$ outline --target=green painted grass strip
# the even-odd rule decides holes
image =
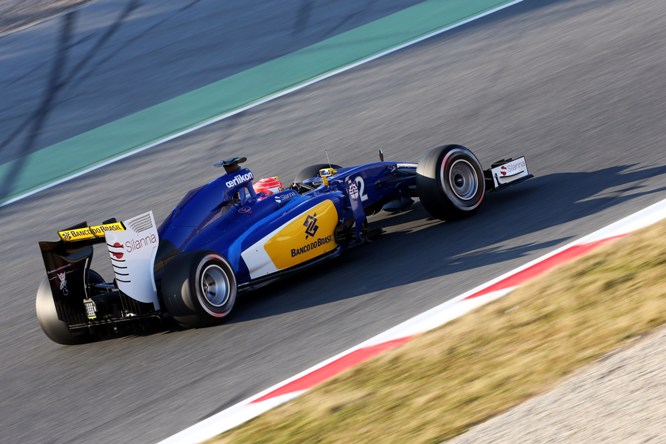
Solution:
[[[110,163],[251,107],[282,91],[310,82],[317,78],[437,31],[516,2],[492,0],[430,0],[313,45],[151,107],[32,153],[26,157],[0,165],[0,177],[3,183],[12,170],[22,169],[0,201],[0,206],[7,204]]]

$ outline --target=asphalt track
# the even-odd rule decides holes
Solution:
[[[258,58],[257,65],[236,74],[233,69],[238,62],[250,63],[256,59],[251,45],[263,37],[262,31],[233,47],[241,60],[231,62],[226,58],[212,58],[221,69],[208,71],[208,76],[232,74],[226,77],[133,113],[134,96],[145,97],[144,103],[169,96],[162,91],[157,95],[150,89],[163,82],[165,92],[182,83],[173,71],[185,76],[183,83],[192,85],[190,77],[198,79],[199,64],[182,66],[179,62],[194,50],[168,44],[173,40],[195,43],[194,48],[200,50],[199,39],[191,37],[190,29],[202,26],[197,20],[183,20],[183,26],[175,26],[180,31],[160,38],[164,31],[154,31],[161,46],[167,42],[167,64],[151,64],[138,71],[135,61],[154,60],[155,45],[143,45],[139,51],[130,51],[131,43],[116,34],[136,20],[142,8],[123,9],[115,2],[119,19],[112,32],[93,26],[97,16],[86,8],[72,11],[62,17],[64,24],[54,51],[46,54],[52,67],[46,79],[41,79],[46,86],[44,98],[22,122],[15,122],[21,106],[7,108],[10,118],[4,122],[10,126],[4,141],[6,163],[0,165],[0,206],[103,166],[223,119],[332,75],[391,50],[442,31],[452,24],[491,12],[499,6],[506,6],[506,0],[449,0],[423,2],[299,49],[303,43],[297,34],[288,36],[285,42],[298,49],[268,61]],[[122,55],[132,54],[129,61],[115,61],[133,74],[110,100],[90,101],[106,85],[108,74],[99,65],[113,65],[88,54],[82,57],[79,53],[87,40],[99,42],[92,48],[94,56],[113,41]],[[40,149],[38,144],[53,128],[72,129],[63,123],[105,124]],[[213,20],[214,25],[206,35],[207,41],[218,47],[233,44],[233,39],[225,38],[230,26],[220,27],[219,20]],[[78,73],[85,64],[94,65],[93,79],[102,71],[107,78],[76,88]],[[17,50],[8,50],[6,65],[20,65],[24,58],[35,59]],[[19,77],[3,82],[19,91],[36,76]],[[123,111],[132,113],[113,121],[105,123],[120,102]],[[175,15],[180,19],[179,10],[157,13],[158,24]],[[34,89],[27,89],[29,97],[17,100],[24,108],[35,95]],[[278,35],[273,46],[275,54],[280,54],[282,38]],[[280,29],[282,13],[277,15],[268,23]],[[227,5],[219,2],[207,7],[210,14]],[[361,16],[371,18],[378,13],[370,6]],[[48,70],[42,68],[30,72],[44,78]],[[335,10],[341,15],[337,21],[345,21],[343,4]],[[97,109],[101,105],[104,112],[99,115],[81,111]],[[12,143],[20,148],[13,160],[11,150]],[[243,29],[256,29],[251,20]],[[103,11],[105,17],[114,15],[112,11]],[[15,77],[19,70],[9,70]],[[27,40],[38,31],[28,33]],[[90,10],[100,9],[96,3]],[[150,88],[140,89],[147,82]],[[114,83],[119,80],[111,73]]]
[[[665,74],[666,5],[657,0],[637,2],[572,0],[559,2],[531,1],[301,91],[27,199],[0,209],[4,258],[0,273],[4,305],[0,316],[1,404],[3,442],[81,442],[125,439],[148,442],[163,438],[420,312],[573,239],[662,199],[666,191]],[[463,143],[473,148],[485,165],[505,155],[525,154],[537,178],[519,187],[490,197],[477,217],[461,222],[440,224],[428,219],[422,208],[378,223],[396,222],[383,238],[323,267],[245,297],[229,322],[216,328],[124,338],[76,347],[58,347],[43,336],[33,315],[34,295],[42,272],[36,239],[54,238],[54,230],[82,219],[98,222],[113,215],[124,219],[150,208],[161,221],[185,190],[216,176],[209,163],[236,153],[248,156],[256,175],[293,176],[301,166],[322,161],[326,148],[335,163],[350,164],[374,160],[378,146],[392,159],[415,160],[424,149],[442,142]]]
[[[156,0],[100,0],[25,31],[0,37],[0,84],[3,88],[3,99],[0,103],[0,148],[4,154],[0,164],[203,86],[380,18],[422,1],[414,0],[316,2],[312,0],[281,1],[239,0],[221,2],[212,0],[192,0],[184,2],[167,2]]]

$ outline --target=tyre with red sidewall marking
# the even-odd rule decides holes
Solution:
[[[237,284],[234,272],[230,265],[224,257],[212,251],[198,251],[183,254],[169,261],[164,271],[161,284],[161,297],[167,311],[177,324],[185,328],[191,328],[204,327],[221,323],[231,312],[235,304],[237,293]]]
[[[461,145],[447,145],[431,149],[418,162],[416,181],[417,192],[423,205],[430,214],[438,219],[451,220],[459,219],[473,214],[482,203],[485,193],[485,181],[481,164],[472,151]]]

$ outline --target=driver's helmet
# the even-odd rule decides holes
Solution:
[[[270,196],[283,190],[283,184],[280,182],[278,176],[275,177],[263,178],[259,180],[253,184],[254,191],[258,194],[263,193],[265,197]]]

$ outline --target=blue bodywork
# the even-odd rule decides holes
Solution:
[[[290,273],[332,258],[381,232],[368,226],[367,216],[383,210],[395,212],[407,209],[415,196],[432,216],[447,221],[468,216],[480,205],[485,193],[530,179],[524,157],[500,160],[484,171],[472,152],[459,144],[434,147],[417,163],[387,162],[383,161],[345,168],[319,164],[305,168],[291,187],[283,191],[274,178],[267,179],[254,189],[252,171],[239,165],[247,160],[238,156],[215,164],[224,167],[225,174],[187,194],[156,230],[152,211],[124,221],[110,219],[97,226],[89,226],[85,221],[59,232],[59,242],[44,241],[39,243],[47,274],[37,293],[37,313],[41,328],[55,343],[72,344],[88,339],[93,332],[116,333],[120,324],[140,328],[151,319],[173,322],[186,328],[214,325],[227,316],[233,308],[238,291],[255,288]],[[108,283],[90,267],[94,244],[106,244],[114,270],[115,279]]]
[[[156,263],[184,252],[202,250],[212,250],[225,257],[233,267],[239,287],[251,282],[250,271],[240,255],[244,250],[293,218],[325,200],[333,201],[339,216],[340,235],[347,227],[347,237],[341,236],[335,254],[364,240],[365,216],[378,211],[386,203],[415,196],[415,163],[377,162],[359,166],[338,169],[336,173],[328,178],[328,184],[321,183],[316,189],[301,193],[292,188],[267,197],[255,193],[252,187],[253,174],[247,167],[223,175],[203,186],[189,192],[175,208],[159,228],[160,242]],[[322,182],[322,178],[312,178],[316,181]]]

